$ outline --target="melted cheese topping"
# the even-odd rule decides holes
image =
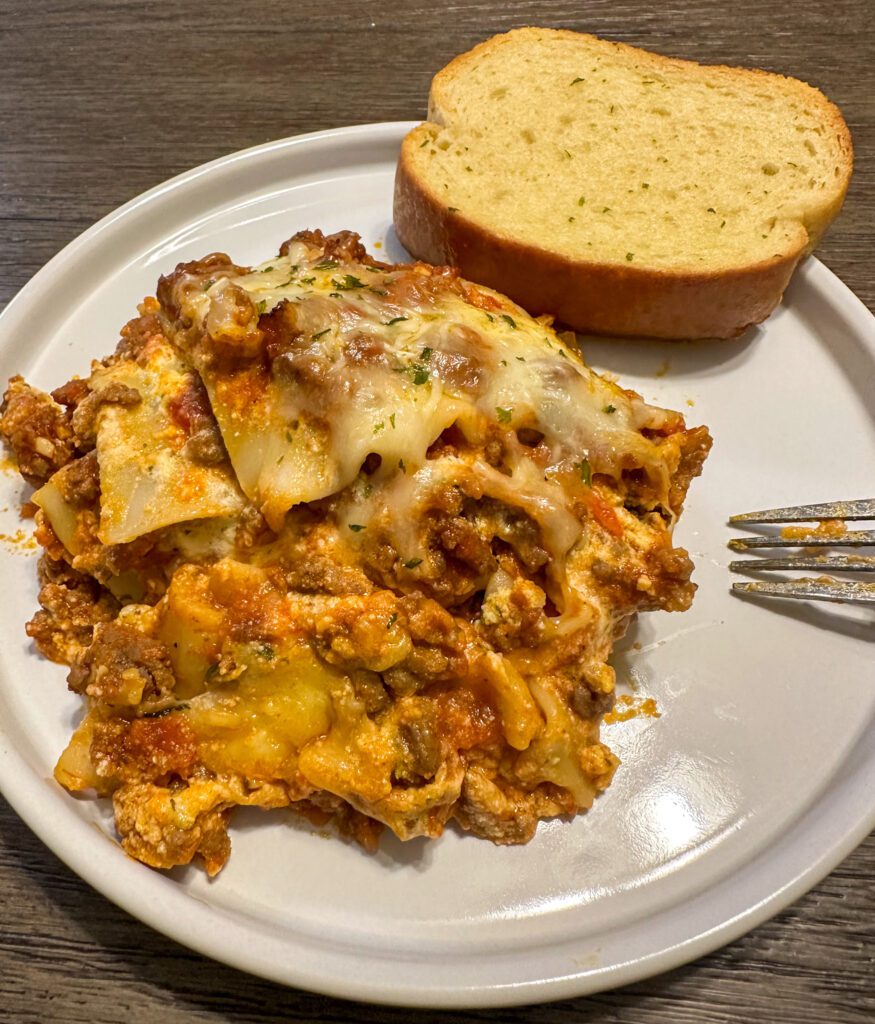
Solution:
[[[495,292],[436,278],[432,268],[383,269],[308,257],[307,245],[295,242],[288,253],[243,275],[227,277],[187,292],[185,312],[203,328],[189,352],[205,382],[241,488],[276,527],[291,506],[334,494],[353,482],[368,455],[380,456],[382,475],[422,467],[428,449],[448,426],[456,425],[471,444],[483,445],[491,435],[535,431],[546,451],[534,477],[520,460],[519,474],[551,504],[550,478],[574,468],[586,479],[597,472],[619,478],[625,468],[643,469],[666,505],[672,455],[640,432],[668,430],[679,423],[679,416],[656,408],[585,368],[576,353],[542,320],[536,320]],[[247,342],[264,324],[263,314],[282,315],[295,339],[294,350],[275,359],[269,374],[255,357],[228,370],[215,355],[222,346],[240,356]]]

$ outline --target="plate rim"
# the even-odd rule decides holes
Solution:
[[[96,891],[153,929],[213,959],[281,984],[297,986],[332,996],[398,1006],[448,1008],[509,1006],[588,995],[640,980],[692,961],[739,937],[785,908],[828,874],[875,828],[875,810],[866,799],[865,770],[871,755],[863,755],[862,770],[828,779],[821,791],[776,840],[768,845],[742,869],[746,876],[768,862],[813,818],[825,821],[822,808],[845,824],[818,845],[814,860],[768,894],[716,926],[674,944],[623,963],[578,969],[565,975],[518,983],[489,982],[475,987],[438,983],[430,988],[403,982],[371,982],[361,969],[343,975],[329,970],[320,975],[278,958],[266,961],[255,943],[231,948],[220,930],[200,929],[202,914],[228,915],[223,908],[193,900],[189,922],[165,913],[167,900],[179,895],[176,881],[144,868],[120,852],[112,872],[103,871],[103,858],[92,857],[94,834],[91,824],[72,813],[73,831],[58,830],[55,808],[71,810],[66,795],[45,787],[0,721],[0,790],[19,817],[55,855]],[[212,176],[284,151],[358,141],[393,143],[420,121],[393,121],[333,128],[279,139],[222,156],[178,174],[124,203],[73,239],[36,272],[0,313],[0,333],[11,331],[57,270],[96,247],[104,233],[151,203]],[[832,310],[849,318],[851,330],[875,353],[875,317],[855,294],[818,260],[810,256],[794,277],[795,287],[809,287]],[[848,753],[844,768],[868,742],[866,733]],[[679,912],[677,903],[656,914],[655,919]],[[359,968],[365,964],[360,947],[354,948]],[[313,936],[304,936],[304,946],[319,944]],[[283,946],[288,939],[268,939]],[[830,799],[836,789],[842,799]],[[723,878],[714,888],[727,884]]]

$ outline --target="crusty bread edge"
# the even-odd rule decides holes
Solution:
[[[762,322],[777,306],[800,258],[812,250],[841,208],[851,176],[853,154],[850,133],[838,108],[816,89],[801,81],[761,70],[709,65],[653,54],[628,45],[585,36],[589,40],[630,52],[636,60],[658,67],[667,63],[735,76],[761,75],[782,80],[814,94],[846,157],[845,173],[827,210],[815,222],[802,224],[808,236],[793,252],[752,264],[721,271],[661,270],[575,260],[488,230],[452,209],[419,179],[412,167],[413,139],[423,126],[413,130],[403,141],[395,180],[394,219],[397,237],[415,257],[434,263],[452,263],[465,276],[503,292],[534,314],[548,313],[580,331],[609,335],[683,339],[736,337],[752,325]],[[499,45],[511,35],[531,30],[518,29],[489,39],[460,55],[435,76],[429,100],[429,116],[439,125],[444,123],[439,96],[443,82],[486,47]],[[563,30],[539,30],[579,39],[582,34]]]

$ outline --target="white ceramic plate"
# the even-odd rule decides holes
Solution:
[[[377,856],[317,835],[288,812],[241,812],[232,827],[233,852],[227,868],[211,883],[195,868],[160,874],[128,859],[115,843],[107,803],[71,798],[51,780],[51,770],[79,712],[79,698],[65,691],[64,670],[36,656],[22,629],[36,605],[36,555],[8,542],[0,555],[4,595],[0,613],[0,780],[7,799],[44,842],[95,888],[149,925],[214,958],[281,982],[346,997],[419,1006],[499,1005],[574,996],[637,980],[702,955],[741,934],[791,902],[838,863],[873,827],[875,677],[872,615],[839,606],[744,602],[729,596],[727,515],[739,510],[867,495],[875,482],[875,334],[872,316],[825,267],[809,259],[768,325],[741,341],[705,345],[584,342],[585,356],[646,396],[710,425],[716,442],[702,478],[694,482],[678,538],[694,555],[699,592],[690,613],[646,615],[614,657],[620,678],[655,700],[663,715],[606,726],[606,739],[624,760],[611,788],[585,817],[546,823],[527,847],[500,848],[450,829],[438,842],[385,840]],[[409,124],[385,124],[342,129],[276,142],[205,165],[151,191],[100,222],[56,257],[31,281],[0,318],[0,378],[19,372],[47,389],[86,369],[90,357],[108,353],[135,305],[175,263],[223,249],[241,263],[265,260],[294,230],[354,228],[383,256],[404,258],[391,229],[392,182],[398,145]],[[1,476],[4,533],[17,531],[15,477]]]

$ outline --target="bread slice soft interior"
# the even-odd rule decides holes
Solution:
[[[433,78],[428,120],[405,138],[399,167],[395,215],[398,236],[418,258],[459,263],[462,273],[485,272],[494,288],[511,282],[510,295],[538,312],[549,311],[538,295],[554,301],[556,274],[577,294],[554,311],[582,330],[663,336],[733,335],[767,315],[777,302],[799,257],[811,250],[841,207],[853,165],[850,135],[838,109],[811,85],[779,75],[672,59],[574,32],[526,27],[492,38],[457,58]],[[644,308],[609,309],[612,301],[630,305],[626,294],[636,282],[645,290]],[[685,313],[684,306],[713,303],[713,317],[700,308]],[[586,296],[597,300],[589,314],[578,307]],[[522,293],[513,284],[528,274]]]

